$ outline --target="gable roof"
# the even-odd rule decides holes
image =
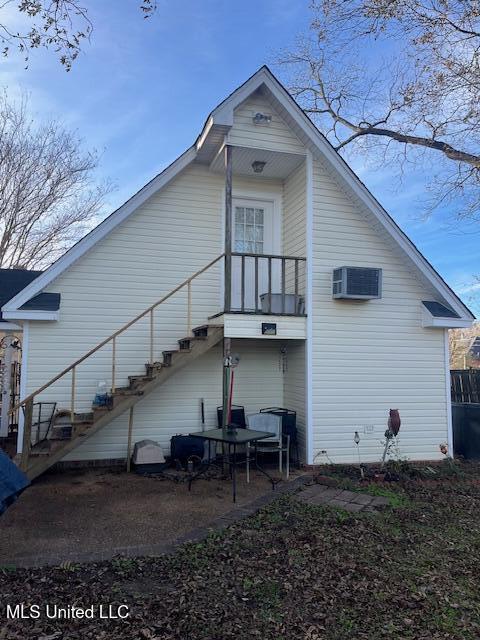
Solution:
[[[260,88],[264,89],[277,110],[309,150],[325,164],[348,194],[368,213],[374,217],[376,224],[388,234],[411,263],[416,271],[461,318],[468,321],[474,320],[474,316],[466,306],[447,284],[370,192],[268,68],[263,66],[245,82],[220,103],[209,115],[201,132],[194,144],[175,161],[96,227],[4,306],[4,310],[12,319],[16,310],[41,291],[94,245],[130,215],[150,197],[163,187],[210,146],[222,140],[233,125],[234,109]]]

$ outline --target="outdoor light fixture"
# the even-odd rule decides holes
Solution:
[[[262,173],[264,168],[266,164],[266,162],[262,161],[254,161],[251,166],[252,166],[253,171],[256,173]]]
[[[254,124],[259,125],[266,125],[270,124],[272,120],[272,116],[259,112],[258,112],[254,114],[252,119]]]

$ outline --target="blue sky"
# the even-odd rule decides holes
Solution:
[[[306,31],[310,18],[307,0],[188,0],[179,1],[159,0],[157,14],[145,21],[138,7],[140,0],[84,0],[94,25],[93,37],[69,74],[65,72],[52,53],[34,52],[26,70],[19,55],[0,61],[0,82],[14,96],[25,90],[30,94],[32,111],[40,118],[59,117],[68,127],[76,129],[89,147],[94,147],[102,153],[99,176],[111,179],[118,187],[109,198],[108,209],[114,209],[192,144],[212,108],[265,62],[282,78],[282,71],[273,64],[276,52],[293,44],[297,35]],[[475,274],[480,275],[479,250],[480,232],[454,228],[438,215],[424,221],[420,220],[420,199],[423,193],[424,176],[418,172],[407,175],[401,187],[395,181],[390,168],[383,171],[369,170],[358,157],[352,165],[362,179],[442,275],[476,313],[480,316],[480,285],[475,289]]]

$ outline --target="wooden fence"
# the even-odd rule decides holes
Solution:
[[[480,403],[480,369],[467,369],[463,370],[451,370],[451,398],[453,403]]]

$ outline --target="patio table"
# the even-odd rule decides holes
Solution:
[[[256,469],[268,478],[272,485],[272,491],[275,487],[275,480],[258,464],[257,447],[257,441],[272,437],[272,433],[241,428],[227,429],[218,428],[201,432],[191,433],[190,435],[206,440],[209,444],[208,461],[197,473],[192,475],[189,480],[189,491],[193,481],[200,477],[210,466],[216,462],[211,460],[210,449],[211,442],[218,442],[228,446],[227,462],[229,466],[232,479],[232,492],[233,502],[236,502],[236,470],[239,463],[237,456],[237,447],[240,445],[248,445],[253,444],[254,448],[254,461]]]

